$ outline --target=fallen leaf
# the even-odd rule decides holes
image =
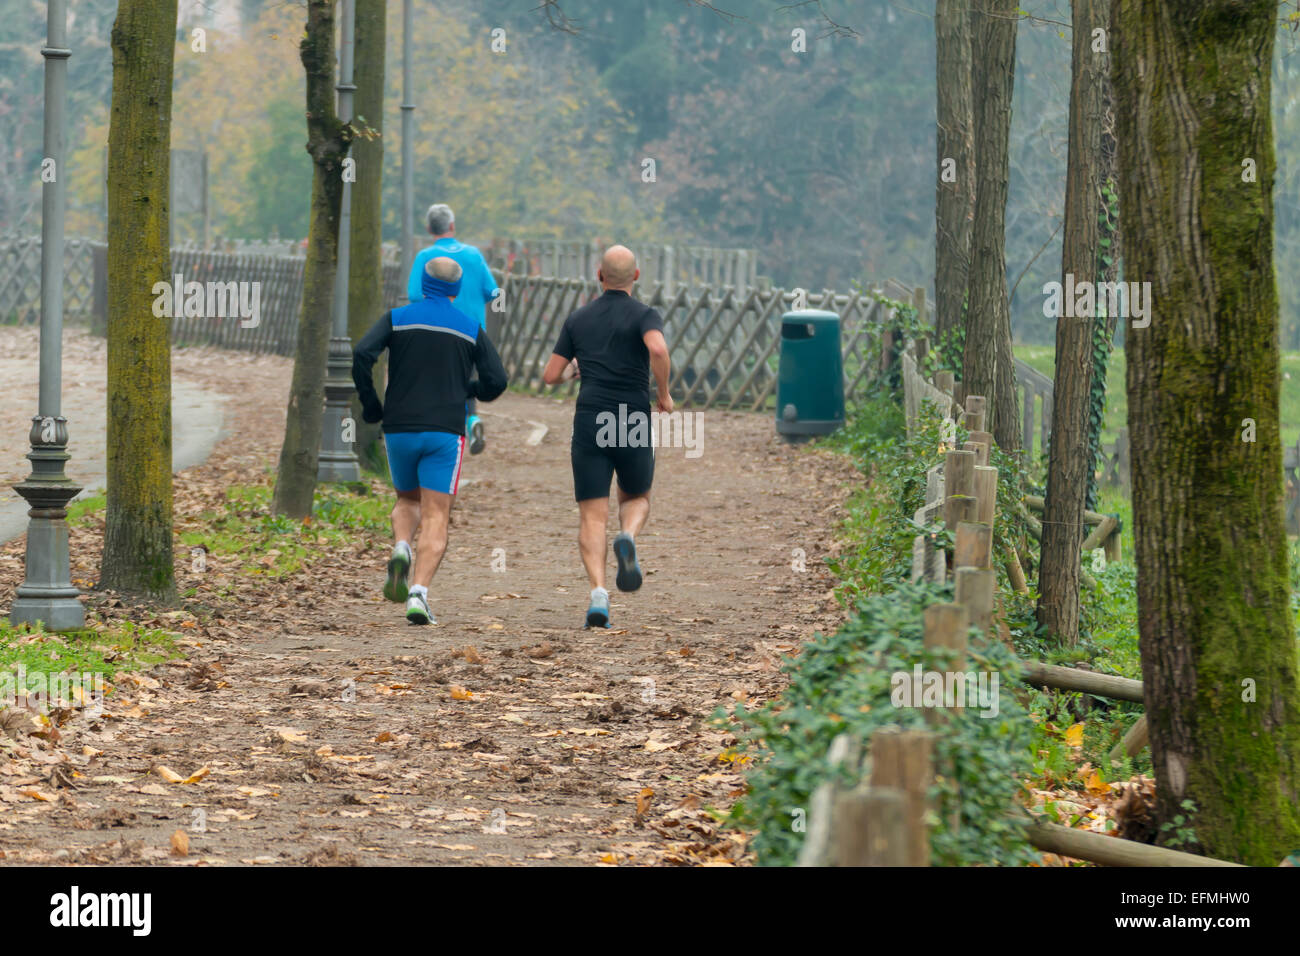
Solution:
[[[189,840],[187,835],[183,830],[179,830],[174,831],[170,838],[171,850],[172,855],[182,857],[188,856],[189,850]]]
[[[642,789],[638,794],[636,798],[636,805],[635,818],[639,824],[641,820],[648,811],[655,793],[653,789],[647,787]]]
[[[454,684],[450,686],[450,695],[453,700],[463,701],[472,699],[473,693],[460,685]]]
[[[155,768],[155,772],[166,781],[174,784],[179,783],[183,783],[185,778],[182,777],[174,771],[163,765],[159,765]]]
[[[1097,770],[1093,770],[1092,774],[1086,779],[1085,786],[1089,792],[1097,794],[1103,794],[1108,793],[1112,789],[1111,785],[1103,780]]]

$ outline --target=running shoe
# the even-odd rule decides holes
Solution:
[[[594,589],[591,595],[591,602],[586,615],[586,627],[593,627],[606,628],[610,626],[610,610],[608,592],[602,589]]]
[[[408,623],[418,625],[425,625],[437,623],[429,609],[427,601],[423,594],[417,593],[410,595],[407,601],[406,610],[406,616]]]
[[[617,587],[622,591],[635,591],[639,589],[642,583],[643,577],[637,561],[635,543],[631,535],[625,532],[620,532],[613,541],[613,550],[618,563],[618,570],[616,580]]]
[[[395,547],[388,563],[387,570],[387,578],[383,588],[383,595],[387,600],[399,603],[405,601],[408,596],[408,578],[411,562],[411,554],[408,547]]]
[[[477,415],[472,415],[467,422],[467,433],[469,437],[469,450],[471,455],[480,454],[485,448],[485,436],[483,423]]]

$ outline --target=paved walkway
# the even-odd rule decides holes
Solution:
[[[0,410],[0,486],[0,544],[25,533],[28,523],[26,503],[11,486],[30,474],[28,436],[38,403],[38,331],[33,327],[0,327],[0,380],[5,383],[5,400]],[[70,433],[68,475],[83,485],[82,498],[104,491],[106,448],[106,342],[79,329],[65,330],[63,373],[63,413],[68,419]],[[204,462],[223,433],[223,407],[227,399],[218,390],[191,380],[183,364],[173,369],[173,467],[175,472]]]

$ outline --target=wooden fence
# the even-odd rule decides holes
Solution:
[[[41,272],[41,241],[38,237],[0,240],[0,323],[24,325],[38,323],[40,314]],[[64,243],[64,315],[72,317],[84,317],[90,315],[93,299],[93,281],[92,244],[85,239],[67,239]]]
[[[671,295],[679,286],[746,289],[759,284],[756,250],[668,244],[633,244],[644,288],[658,283]],[[601,254],[614,240],[514,239],[494,239],[480,246],[491,267],[510,275],[594,280]]]
[[[173,275],[180,275],[183,282],[258,282],[259,314],[257,326],[246,327],[237,316],[172,317],[172,342],[176,345],[209,345],[237,350],[286,355],[294,355],[301,304],[305,259],[300,256],[271,256],[259,253],[227,253],[205,249],[180,247],[172,250],[171,265]],[[90,243],[93,265],[91,329],[102,333],[107,317],[107,246],[102,243]],[[383,266],[383,309],[406,304],[406,277],[399,263],[391,262]]]
[[[943,418],[944,458],[926,471],[926,503],[912,517],[924,527],[940,523],[954,533],[951,551],[938,548],[929,534],[915,536],[912,580],[953,581],[954,601],[934,604],[924,610],[923,645],[927,652],[946,652],[954,672],[965,671],[970,641],[1011,643],[999,613],[994,561],[1005,561],[1012,588],[1027,590],[1015,548],[995,555],[993,531],[997,516],[997,469],[987,464],[994,439],[985,429],[986,403],[981,395],[964,396],[962,406],[954,400],[951,373],[941,373],[931,382],[919,373],[914,346],[908,345],[902,356],[905,407],[910,430],[927,401],[935,406]],[[834,780],[822,784],[812,797],[800,865],[928,866],[931,827],[957,827],[960,820],[936,818],[928,795],[935,775],[948,772],[935,758],[936,744],[950,724],[953,708],[925,708],[926,730],[901,731],[894,726],[877,730],[867,743],[842,734],[830,744],[827,763],[847,772],[854,782],[846,787]],[[1007,814],[1023,820],[1027,841],[1038,850],[1114,866],[1237,866],[1231,863],[1026,818],[1024,812],[1008,806]],[[1031,661],[1023,664],[1023,683],[1141,702],[1141,682]],[[1145,742],[1137,726],[1115,751],[1134,754]],[[959,421],[971,438],[960,448],[953,447]],[[1103,524],[1093,536],[1116,534],[1119,528]]]
[[[672,293],[657,284],[639,284],[634,292],[640,300],[658,309],[664,320],[666,336],[672,348],[673,370],[669,389],[677,401],[699,407],[757,411],[771,406],[776,386],[781,315],[796,302],[796,293],[776,288],[768,291],[678,287]],[[513,385],[542,391],[541,373],[551,354],[561,327],[570,312],[601,294],[601,286],[593,280],[506,276],[505,285],[506,311],[497,324],[489,315],[489,327]],[[892,311],[876,296],[862,293],[844,294],[828,290],[806,296],[806,307],[833,311],[840,315],[846,402],[860,393],[880,364],[879,336]],[[577,382],[567,388],[574,394]],[[897,283],[887,287],[897,292]]]

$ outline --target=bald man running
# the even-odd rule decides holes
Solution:
[[[458,488],[466,439],[464,408],[466,398],[494,401],[507,387],[507,377],[495,347],[477,320],[456,309],[452,303],[461,290],[462,268],[448,256],[428,259],[421,277],[424,299],[383,314],[354,348],[352,375],[366,422],[382,422],[391,477],[397,499],[391,515],[395,541],[383,593],[390,601],[406,603],[407,622],[422,625],[436,623],[429,606],[428,590],[445,553],[450,510]],[[381,403],[373,383],[373,366],[384,349],[389,351],[388,380],[384,399]],[[418,529],[417,553],[413,556],[410,544]]]
[[[635,537],[648,519],[650,493],[654,472],[654,451],[651,441],[649,382],[652,369],[658,390],[657,408],[670,414],[674,404],[668,392],[670,360],[661,317],[656,310],[632,298],[631,290],[640,273],[633,253],[617,244],[604,252],[597,275],[605,291],[600,297],[573,312],[565,322],[542,379],[548,384],[557,384],[580,374],[581,383],[574,420],[571,459],[580,520],[579,537],[580,553],[592,587],[586,622],[589,627],[609,627],[609,595],[605,587],[606,537],[611,476],[617,475],[620,531],[612,543],[618,566],[616,581],[619,590],[636,591],[643,579],[636,557]]]

